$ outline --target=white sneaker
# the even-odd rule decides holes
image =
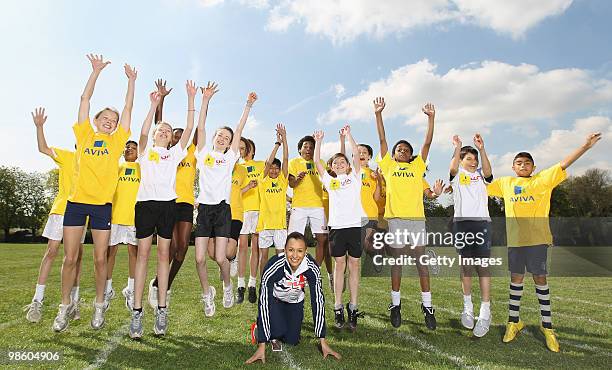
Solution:
[[[30,322],[34,323],[38,323],[41,320],[42,316],[42,311],[43,305],[42,301],[32,300],[32,302],[24,307],[24,311],[27,311],[26,315],[26,319]]]
[[[134,339],[138,339],[142,337],[143,333],[143,326],[142,321],[144,312],[142,311],[137,311],[133,310],[132,313],[132,317],[129,329],[129,334],[130,338]]]
[[[473,331],[474,336],[479,338],[482,337],[488,333],[491,321],[491,317],[490,315],[488,319],[486,319],[478,317],[478,319],[474,328]]]
[[[131,290],[126,286],[122,291],[122,294],[125,298],[125,305],[126,307],[130,312],[133,311],[134,299],[134,292]]]
[[[115,298],[116,294],[116,293],[112,287],[110,290],[105,291],[105,300],[111,301],[110,300]]]
[[[158,308],[155,312],[155,318],[154,327],[153,327],[155,335],[162,336],[166,334],[168,322],[167,317],[167,308]]]
[[[216,290],[213,286],[209,286],[209,294],[206,295],[202,294],[201,297],[201,301],[202,301],[205,314],[205,316],[210,317],[214,315],[216,309],[214,299],[216,294]]]
[[[71,302],[72,306],[71,310],[68,313],[69,318],[72,320],[80,320],[81,316],[80,315],[80,304],[82,303],[81,299],[76,299],[78,300],[74,300]]]
[[[72,309],[71,304],[67,305],[60,304],[57,316],[54,320],[52,327],[55,332],[61,332],[67,329],[69,322],[68,312]]]
[[[94,301],[94,311],[93,316],[91,322],[91,326],[94,330],[98,330],[102,328],[104,326],[105,320],[105,315],[104,317],[105,312],[108,307],[109,306],[105,303],[107,302],[98,303]]]
[[[228,289],[224,288],[223,291],[224,291],[223,304],[224,308],[231,308],[234,304],[234,300],[233,287],[231,284]]]
[[[149,284],[148,298],[148,302],[151,307],[155,310],[158,306],[158,288],[152,285],[155,279],[152,279]]]
[[[230,263],[230,276],[233,278],[237,276],[238,270],[238,256],[236,256]]]
[[[473,329],[474,327],[474,316],[473,312],[465,310],[461,313],[461,322],[464,327],[468,329]]]

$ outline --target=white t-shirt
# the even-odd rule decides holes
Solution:
[[[361,180],[358,173],[351,171],[350,175],[343,174],[333,178],[326,172],[323,173],[322,182],[329,194],[329,220],[328,224],[331,228],[336,229],[355,227],[361,227],[362,220],[365,219],[366,215],[362,207],[361,198]]]
[[[145,201],[149,200],[164,201],[168,201],[178,198],[175,189],[176,174],[178,164],[187,156],[187,149],[182,149],[179,143],[173,147],[169,149],[155,146],[147,148],[143,154],[136,160],[140,163],[141,180],[137,196],[137,201]]]
[[[456,221],[469,220],[475,220],[490,221],[488,209],[488,199],[486,187],[487,182],[483,176],[481,168],[477,169],[474,173],[467,171],[460,166],[457,173],[450,181],[453,188],[454,212],[454,217]]]
[[[230,203],[231,181],[233,169],[240,156],[230,148],[224,153],[212,150],[207,144],[200,152],[196,152],[197,167],[199,170],[199,180],[200,192],[196,202],[211,205],[218,204],[224,201],[228,204]]]

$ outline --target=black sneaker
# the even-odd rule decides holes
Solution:
[[[257,300],[256,289],[255,287],[248,287],[248,301],[251,303],[256,303]]]
[[[272,350],[272,351],[277,352],[281,352],[282,350],[282,342],[279,341],[275,339],[271,340],[270,342]]]
[[[239,304],[243,303],[246,289],[244,288],[246,287],[239,287],[237,290],[237,292],[236,303]]]
[[[357,318],[360,317],[364,317],[364,314],[357,309],[355,310],[350,310],[349,305],[347,302],[346,309],[347,307],[349,329],[352,331],[356,330],[357,324]]]
[[[422,304],[421,303],[421,308],[424,315],[425,323],[426,327],[431,330],[435,330],[437,325],[435,315],[435,309],[432,307],[426,307]]]
[[[342,307],[338,309],[334,309],[335,317],[335,324],[336,328],[340,329],[344,327],[345,323],[344,311],[343,307]]]
[[[390,314],[390,318],[392,326],[397,328],[401,326],[402,319],[401,318],[401,302],[400,304],[396,306],[397,305],[390,304],[388,310],[391,311]]]

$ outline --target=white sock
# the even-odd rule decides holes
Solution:
[[[106,282],[106,287],[105,291],[108,292],[110,292],[112,289],[112,279],[107,279]]]
[[[44,294],[46,286],[47,285],[41,285],[37,284],[36,286],[35,293],[33,300],[37,300],[36,301],[42,302],[44,298]]]
[[[422,302],[425,307],[430,308],[432,307],[432,303],[431,292],[421,292],[422,298]]]
[[[71,293],[71,298],[73,301],[77,301],[79,298],[79,286],[76,286],[72,288]]]
[[[490,308],[490,301],[487,302],[483,301],[481,303],[480,309],[479,318],[484,319],[490,319],[491,315]]]
[[[233,286],[231,280],[229,284],[229,285],[226,286],[224,282],[223,284],[224,288],[224,291],[228,291],[233,289]]]
[[[400,291],[391,291],[391,294],[392,304],[396,306],[399,306],[401,301],[401,296]]]
[[[249,278],[248,287],[256,287],[256,277],[254,277],[250,276]]]
[[[473,305],[471,297],[471,295],[463,295],[464,312],[465,311],[472,313],[473,313]]]
[[[237,282],[238,289],[239,288],[244,288],[245,286],[245,278],[243,277],[238,277]]]
[[[128,281],[127,286],[128,286],[128,290],[133,291],[134,289],[134,278],[132,278],[128,277]]]

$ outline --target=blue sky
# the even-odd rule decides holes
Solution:
[[[610,157],[612,90],[611,3],[604,0],[550,0],[534,1],[468,0],[308,1],[240,0],[171,0],[139,2],[3,1],[0,7],[0,31],[3,35],[1,100],[4,111],[0,121],[10,140],[0,148],[0,165],[16,165],[28,170],[49,170],[54,163],[37,152],[34,127],[29,112],[37,106],[46,106],[49,118],[45,128],[50,146],[70,147],[75,143],[70,127],[76,118],[79,98],[91,68],[85,54],[101,53],[113,63],[102,72],[92,102],[92,112],[108,105],[122,108],[127,81],[121,67],[125,61],[138,69],[135,106],[132,121],[132,138],[136,138],[148,106],[148,95],[156,78],[164,78],[174,90],[165,103],[165,119],[177,126],[184,126],[186,103],[184,84],[188,78],[203,86],[209,79],[219,82],[221,89],[210,104],[208,130],[223,124],[236,125],[249,90],[260,94],[244,136],[256,139],[258,160],[267,156],[274,140],[273,127],[278,121],[287,124],[292,157],[296,155],[296,140],[318,128],[327,131],[325,153],[336,152],[337,131],[345,121],[351,123],[357,141],[369,143],[378,150],[371,100],[380,94],[388,99],[385,120],[389,142],[406,137],[417,149],[422,143],[426,119],[419,107],[431,100],[437,106],[437,123],[428,178],[446,177],[452,133],[460,133],[466,145],[475,131],[482,132],[497,175],[508,175],[512,154],[520,150],[532,150],[540,168],[553,164],[583,141],[589,131],[602,131],[605,139],[571,170],[577,174],[592,166],[612,169]]]

